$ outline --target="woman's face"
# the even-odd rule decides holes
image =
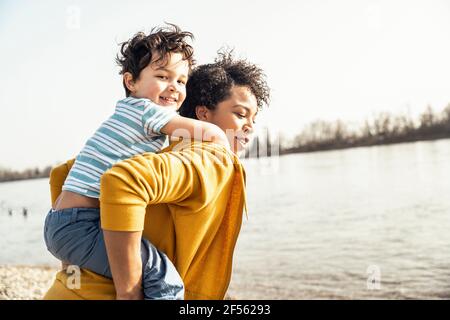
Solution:
[[[248,87],[242,86],[234,86],[231,90],[231,96],[217,105],[215,110],[210,110],[205,107],[198,107],[197,108],[197,117],[201,120],[210,122],[218,126],[226,133],[231,147],[234,152],[238,153],[246,148],[254,130],[253,128],[256,115],[258,110],[256,97],[252,94]],[[203,108],[200,111],[198,108]]]

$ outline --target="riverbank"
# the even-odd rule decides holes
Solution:
[[[40,300],[44,295],[53,282],[55,274],[59,269],[55,267],[45,266],[26,266],[0,265],[0,300]],[[227,296],[226,299],[236,299],[232,296]]]
[[[57,268],[45,266],[8,266],[0,266],[0,300],[34,300],[41,299],[53,282]]]

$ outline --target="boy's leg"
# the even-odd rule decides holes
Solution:
[[[45,222],[45,241],[50,252],[63,262],[85,268],[108,278],[112,278],[104,240],[103,232],[100,226],[99,209],[72,208],[49,212]],[[158,250],[147,240],[142,237],[141,246],[141,254],[143,269],[143,290],[145,299],[164,299],[169,300],[184,299],[184,288],[183,281],[172,263],[166,255]]]
[[[154,246],[146,239],[142,237],[141,246],[141,252],[143,263],[143,287],[145,299],[154,300],[184,300],[184,284],[178,272],[173,264],[168,257]]]
[[[149,300],[184,300],[184,285],[182,280],[174,265],[166,255],[154,246],[146,239],[142,237],[141,244],[141,254],[143,270],[142,273],[142,283],[144,299]],[[95,244],[88,259],[79,266],[85,268],[110,278],[112,277],[104,239],[103,231],[101,230],[99,224],[99,233],[95,239]]]
[[[48,250],[57,258],[61,260],[64,264],[75,265],[81,268],[85,268],[112,279],[103,238],[103,233],[100,227],[99,210],[94,208],[72,208],[55,211],[51,211],[48,215],[45,222],[44,235]]]

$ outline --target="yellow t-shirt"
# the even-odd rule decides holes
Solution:
[[[143,236],[148,239],[159,249],[167,254],[179,272],[185,284],[185,299],[223,299],[230,281],[233,253],[242,222],[242,215],[245,204],[245,173],[238,157],[218,144],[191,141],[173,143],[159,154],[147,153],[119,162],[104,174],[101,179],[101,223],[103,229],[118,231],[143,231]],[[73,288],[73,274],[68,274],[64,271],[58,272],[54,283],[43,299],[115,299],[115,293],[112,281],[87,270],[81,270],[80,289]],[[50,178],[52,204],[56,200],[73,161],[72,160],[52,170]]]

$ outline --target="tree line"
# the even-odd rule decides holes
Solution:
[[[21,171],[12,170],[8,169],[0,169],[0,182],[4,182],[11,181],[31,179],[44,178],[49,177],[52,166],[48,166],[43,169],[36,168],[32,168]]]
[[[382,112],[375,115],[370,119],[366,119],[362,124],[355,126],[340,120],[332,121],[317,120],[307,125],[290,141],[281,137],[272,138],[267,130],[256,138],[246,154],[246,157],[270,156],[276,154],[285,154],[329,150],[397,143],[450,138],[450,103],[442,112],[435,112],[429,104],[417,119],[407,113],[397,114]]]
[[[303,152],[357,147],[425,140],[432,140],[450,137],[450,104],[441,112],[435,112],[429,104],[416,120],[408,114],[393,114],[386,112],[379,113],[356,128],[352,128],[345,123],[339,120],[334,122],[316,121],[305,127],[303,131],[295,137],[292,146],[280,151],[284,153]]]

